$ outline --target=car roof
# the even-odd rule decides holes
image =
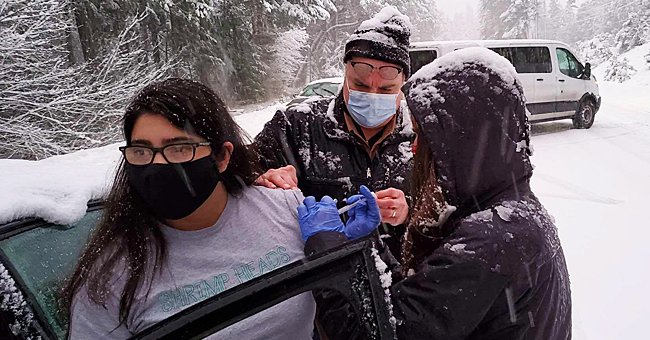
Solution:
[[[0,176],[0,187],[4,189],[0,199],[0,224],[6,223],[27,218],[40,218],[48,222],[65,225],[74,223],[85,216],[89,201],[106,198],[114,177],[115,170],[121,158],[117,143],[103,147],[88,149],[35,161],[8,159],[0,160],[0,167],[3,171],[3,176]]]
[[[427,41],[415,42],[411,44],[411,49],[415,50],[436,47],[448,47],[461,46],[465,47],[470,46],[515,46],[538,45],[552,45],[550,44],[567,46],[567,44],[557,40],[535,39],[508,39],[506,40],[469,40],[447,41]]]
[[[331,77],[329,78],[325,78],[312,81],[306,85],[304,86],[307,86],[319,83],[335,83],[339,84],[343,83],[343,77]]]

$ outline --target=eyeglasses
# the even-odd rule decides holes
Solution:
[[[392,80],[396,79],[398,75],[402,72],[401,68],[393,66],[387,66],[376,67],[367,63],[361,62],[350,62],[350,64],[354,70],[357,75],[362,78],[366,78],[372,73],[374,69],[377,69],[381,78],[387,80]]]
[[[192,161],[194,159],[196,152],[196,148],[202,146],[210,146],[210,142],[202,142],[198,143],[185,143],[171,144],[160,148],[156,148],[144,146],[123,146],[118,148],[123,154],[127,162],[132,165],[148,165],[153,162],[156,153],[160,152],[168,163],[183,163]]]

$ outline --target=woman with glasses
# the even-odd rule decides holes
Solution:
[[[251,186],[256,177],[256,154],[246,145],[243,133],[230,116],[224,103],[208,88],[194,81],[179,79],[170,79],[144,87],[127,108],[122,122],[127,146],[119,147],[124,156],[106,203],[103,218],[87,245],[73,274],[64,290],[70,339],[120,339],[127,338],[192,305],[303,257],[303,245],[298,225],[296,208],[304,199],[300,191],[284,191]],[[299,295],[217,333],[218,339],[311,339],[315,307],[311,293]]]

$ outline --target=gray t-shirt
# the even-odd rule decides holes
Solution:
[[[126,324],[118,327],[119,298],[124,278],[115,278],[112,291],[104,307],[91,303],[83,288],[75,298],[71,315],[70,335],[72,339],[121,339],[126,338],[194,304],[275,269],[304,258],[304,245],[300,235],[296,208],[304,199],[300,191],[273,190],[260,187],[248,187],[238,196],[229,196],[224,212],[214,226],[197,231],[182,231],[166,226],[160,226],[168,243],[168,261],[154,281],[148,298],[144,290],[138,293]],[[315,312],[315,304],[311,293],[303,293],[233,325],[207,338],[210,339],[311,339]]]

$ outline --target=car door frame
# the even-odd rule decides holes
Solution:
[[[222,293],[194,305],[146,329],[130,338],[134,340],[169,339],[201,339],[281,302],[299,294],[319,289],[335,290],[341,294],[350,302],[356,314],[361,317],[364,324],[361,329],[370,330],[369,339],[396,339],[396,331],[391,321],[392,311],[388,305],[385,290],[376,267],[375,234],[368,238],[348,243],[300,262],[295,262],[232,288]],[[374,303],[366,305],[362,303],[368,299]]]
[[[395,339],[395,331],[390,320],[392,314],[385,297],[385,290],[377,270],[374,249],[376,249],[376,237],[372,236],[355,242],[351,242],[305,260],[292,263],[235,287],[182,311],[134,336],[133,339],[176,338],[181,334],[190,338],[200,338],[200,334],[211,334],[269,307],[302,293],[317,289],[335,289],[348,298],[357,314],[363,317],[367,328],[375,339]],[[34,315],[30,330],[44,339],[58,339],[53,327],[48,322],[44,311],[15,268],[4,252],[0,250],[0,261],[14,281],[24,300]],[[49,224],[42,219],[29,218],[0,225],[0,240]],[[87,212],[104,208],[102,202],[90,202]],[[367,298],[374,302],[364,308],[360,302]],[[371,324],[377,325],[373,330]]]

